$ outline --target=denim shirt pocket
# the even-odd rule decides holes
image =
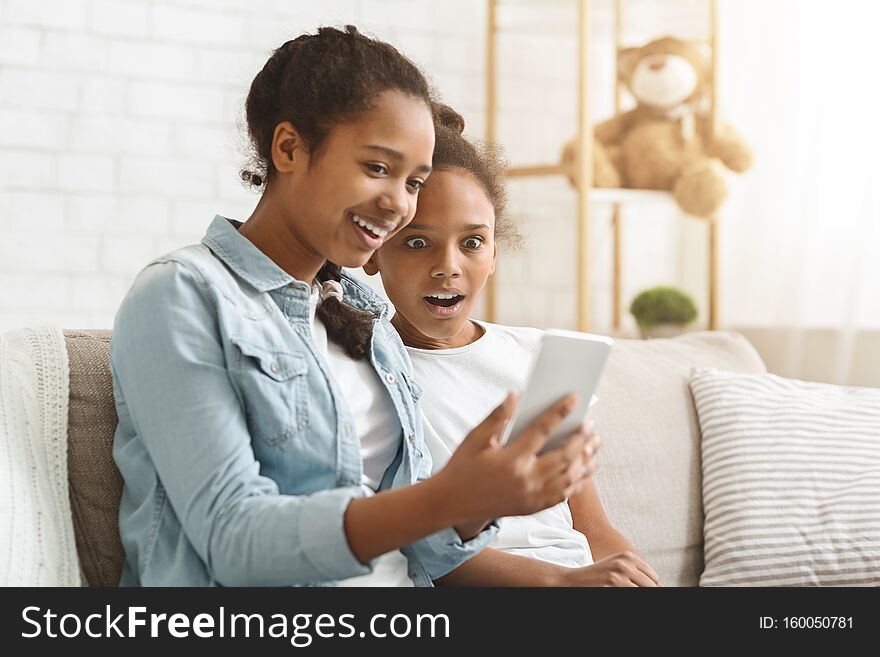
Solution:
[[[303,355],[268,346],[260,345],[242,338],[231,338],[236,354],[234,369],[240,384],[240,393],[244,399],[248,427],[252,434],[267,444],[274,447],[280,446],[305,430],[309,423],[307,377],[308,365]]]

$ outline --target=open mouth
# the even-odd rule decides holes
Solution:
[[[466,295],[456,294],[433,293],[430,295],[423,297],[426,309],[432,315],[438,318],[448,318],[457,314],[462,308]]]
[[[432,305],[447,308],[454,306],[459,303],[465,298],[464,295],[433,295],[424,297],[425,301]]]
[[[379,248],[390,231],[375,225],[368,220],[356,214],[352,213],[350,217],[354,225],[355,230],[362,238],[365,244],[374,249]]]

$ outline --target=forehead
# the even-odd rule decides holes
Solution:
[[[396,91],[387,91],[379,95],[371,109],[351,120],[338,125],[332,130],[328,140],[338,147],[345,146],[356,149],[361,149],[366,146],[377,146],[395,151],[404,157],[405,163],[411,166],[430,165],[434,144],[434,128],[430,111],[424,100]]]
[[[443,169],[434,171],[419,194],[417,211],[413,223],[419,225],[430,225],[434,227],[454,229],[461,226],[479,223],[494,227],[495,217],[494,208],[483,187],[472,174],[460,169]]]

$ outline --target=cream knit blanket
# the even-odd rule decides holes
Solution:
[[[51,326],[25,329],[0,335],[0,586],[79,586],[81,581],[68,492],[67,436],[69,374],[67,353],[62,331]]]

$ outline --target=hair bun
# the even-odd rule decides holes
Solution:
[[[465,125],[464,119],[461,115],[448,105],[434,101],[431,106],[435,124],[459,133],[463,132]]]

